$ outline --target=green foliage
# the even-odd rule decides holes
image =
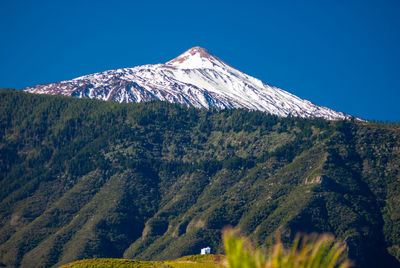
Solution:
[[[335,268],[333,267],[345,268],[350,267],[350,261],[343,256],[345,249],[345,245],[335,241],[331,235],[297,235],[293,242],[289,247],[285,247],[279,239],[272,247],[268,254],[263,253],[260,249],[254,250],[250,242],[245,238],[238,236],[238,230],[228,229],[224,231],[224,240],[226,256],[230,268]]]
[[[164,260],[198,253],[201,247],[210,246],[215,253],[224,253],[220,230],[227,225],[238,226],[259,245],[271,245],[278,230],[284,230],[282,239],[285,244],[294,241],[296,233],[329,232],[346,242],[349,256],[358,267],[398,266],[400,238],[400,182],[399,178],[400,154],[400,130],[398,126],[346,121],[331,122],[321,119],[281,118],[263,113],[243,110],[200,110],[162,102],[123,104],[93,100],[31,94],[9,90],[0,90],[0,263],[7,266],[44,267],[58,266],[82,258],[134,258],[140,260]]]

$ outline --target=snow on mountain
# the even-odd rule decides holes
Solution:
[[[258,110],[281,116],[293,115],[303,117],[322,117],[331,120],[349,118],[350,116],[343,113],[334,111],[328,108],[315,105],[309,102],[278,88],[270,86],[255,78],[241,72],[211,54],[205,49],[198,47],[193,47],[176,58],[164,64],[154,64],[106,71],[76,78],[71,80],[29,87],[24,90],[34,93],[58,94],[82,98],[94,98],[107,101],[126,102],[140,102],[156,100],[181,103],[189,106],[209,108],[213,107],[222,108],[244,108],[252,110]]]

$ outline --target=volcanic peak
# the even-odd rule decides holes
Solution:
[[[293,115],[303,117],[322,117],[328,119],[341,119],[348,118],[348,115],[323,107],[315,105],[310,102],[299,98],[285,91],[267,84],[238,70],[211,54],[206,49],[199,47],[193,47],[174,59],[164,64],[154,64],[114,70],[79,77],[72,80],[26,88],[26,91],[35,93],[58,94],[84,98],[92,98],[120,102],[139,102],[156,100],[181,103],[190,106],[201,108],[244,108],[252,110],[258,110],[281,116]]]

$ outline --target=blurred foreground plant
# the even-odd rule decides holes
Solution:
[[[254,249],[248,239],[239,235],[239,231],[234,229],[225,229],[223,235],[228,267],[233,268],[345,268],[350,267],[350,261],[344,257],[344,252],[346,248],[344,244],[335,241],[333,236],[327,234],[319,235],[315,234],[307,235],[297,235],[290,248],[285,248],[283,244],[280,240],[273,246],[268,255],[264,254],[260,249]]]

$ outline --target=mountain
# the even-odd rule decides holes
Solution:
[[[283,90],[268,85],[259,80],[241,72],[214,56],[204,49],[199,47],[193,47],[176,58],[164,64],[157,64],[112,70],[80,77],[71,80],[29,87],[24,90],[33,93],[58,94],[82,98],[91,98],[119,102],[141,102],[157,100],[183,104],[200,108],[243,108],[262,111],[279,116],[321,117],[327,119],[339,119],[350,118],[350,116],[327,108],[315,105],[310,102],[299,98]]]
[[[59,96],[40,95],[12,90],[0,90],[0,266],[13,267],[51,267],[86,258],[132,258],[140,260],[165,260],[198,253],[201,247],[210,246],[213,253],[223,253],[221,242],[221,229],[228,225],[237,226],[259,246],[269,246],[279,232],[284,243],[292,241],[296,233],[328,232],[346,243],[348,256],[355,262],[355,267],[399,267],[400,251],[400,127],[347,120],[333,121],[295,117],[280,117],[262,112],[239,109],[211,110],[192,108],[166,102],[132,103],[119,103]]]

